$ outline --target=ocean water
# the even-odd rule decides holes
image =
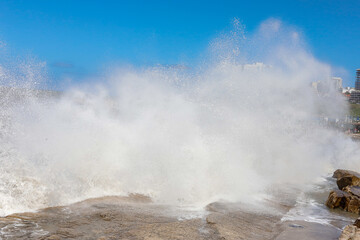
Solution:
[[[314,119],[319,116],[340,117],[347,113],[346,101],[330,87],[326,97],[319,97],[311,87],[311,82],[318,81],[328,82],[332,73],[332,67],[315,58],[307,48],[300,34],[290,27],[277,20],[271,19],[262,23],[256,32],[245,36],[237,21],[232,31],[224,33],[209,43],[209,48],[203,60],[191,66],[117,67],[106,73],[104,77],[86,84],[74,84],[58,92],[33,89],[39,88],[46,89],[46,84],[39,80],[46,78],[41,74],[42,64],[33,64],[9,67],[1,65],[1,93],[0,138],[0,216],[18,212],[33,211],[52,206],[66,205],[89,198],[137,193],[149,196],[156,203],[202,209],[208,204],[216,201],[239,202],[261,201],[275,198],[282,191],[281,201],[294,201],[295,207],[283,219],[302,219],[328,223],[329,210],[323,208],[321,198],[311,198],[313,192],[323,192],[329,190],[326,184],[315,185],[338,168],[346,168],[360,172],[360,165],[355,156],[359,153],[358,143],[354,142],[342,133],[319,125]]]
[[[342,230],[345,225],[353,224],[358,217],[358,215],[356,214],[344,212],[343,210],[337,209],[329,209],[325,204],[326,201],[329,194],[333,189],[337,189],[336,181],[329,176],[318,180],[313,186],[311,190],[301,193],[297,195],[296,202],[292,208],[282,217],[281,221],[304,221],[312,223],[317,223],[330,226],[334,226],[340,230]]]

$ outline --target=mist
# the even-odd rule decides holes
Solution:
[[[310,84],[315,81],[328,81],[332,74],[332,66],[317,59],[312,55],[299,30],[276,19],[267,19],[253,32],[248,34],[239,21],[235,20],[231,30],[225,31],[210,43],[207,51],[199,62],[190,67],[168,67],[164,66],[148,67],[116,67],[106,73],[106,79],[70,87],[62,92],[39,97],[39,93],[29,90],[37,87],[43,76],[38,68],[42,64],[29,64],[26,69],[29,75],[19,74],[24,68],[9,69],[1,65],[2,84],[13,83],[2,97],[2,114],[0,118],[0,215],[71,203],[93,197],[138,193],[150,196],[154,202],[178,205],[191,205],[202,206],[218,200],[235,201],[247,201],[271,197],[272,190],[291,186],[306,191],[311,184],[328,175],[336,168],[350,168],[360,172],[360,165],[355,158],[358,146],[342,133],[319,125],[316,120],[319,116],[343,117],[347,112],[347,102],[332,89],[328,98],[317,96]]]

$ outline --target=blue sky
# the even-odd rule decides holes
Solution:
[[[246,27],[246,31],[251,32],[263,21],[269,18],[276,18],[301,30],[314,55],[319,59],[346,70],[348,74],[339,73],[344,79],[346,85],[354,85],[355,69],[360,68],[360,0],[298,0],[276,1],[259,0],[249,1],[177,1],[173,0],[163,1],[96,1],[52,0],[12,1],[0,0],[0,41],[6,44],[12,55],[19,56],[31,55],[47,63],[49,67],[49,75],[58,81],[67,76],[77,79],[94,74],[110,64],[128,63],[135,65],[173,64],[183,63],[191,64],[208,46],[210,40],[229,27],[233,18],[238,18]]]

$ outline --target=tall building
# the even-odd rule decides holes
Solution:
[[[357,69],[356,71],[356,75],[355,88],[356,90],[360,90],[360,69]]]
[[[349,101],[353,103],[360,103],[360,69],[357,69],[356,72],[355,90],[356,91],[351,92],[351,95]]]

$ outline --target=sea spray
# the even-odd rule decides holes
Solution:
[[[107,76],[107,81],[100,81],[88,86],[71,87],[63,92],[41,97],[27,86],[22,88],[9,88],[3,98],[7,104],[3,105],[1,118],[0,171],[0,214],[5,215],[13,212],[33,210],[43,207],[66,204],[92,197],[138,193],[148,195],[157,203],[203,205],[217,200],[240,201],[250,201],[271,195],[273,189],[292,186],[306,191],[306,185],[327,174],[336,166],[350,166],[355,170],[360,170],[360,164],[354,164],[354,153],[358,152],[356,144],[335,130],[323,128],[316,120],[320,113],[335,117],[342,117],[346,112],[346,103],[335,91],[330,89],[327,97],[319,97],[311,87],[311,82],[320,80],[325,81],[331,76],[331,67],[315,59],[307,50],[301,40],[300,34],[277,20],[271,19],[262,24],[255,33],[246,37],[235,30],[211,42],[208,56],[200,63],[190,67],[162,66],[143,68],[120,68],[112,70]],[[15,102],[10,96],[19,96]]]

